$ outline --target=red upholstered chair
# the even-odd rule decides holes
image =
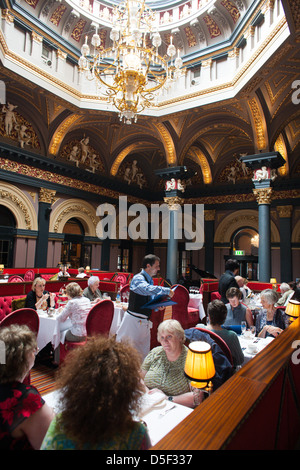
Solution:
[[[21,308],[7,315],[0,323],[0,327],[9,326],[13,324],[23,325],[27,325],[32,331],[38,334],[39,326],[39,317],[37,313],[34,309],[28,308]]]
[[[155,347],[160,346],[160,344],[157,339],[157,331],[159,324],[163,321],[164,317],[165,309],[162,310],[152,311],[151,318],[152,325],[153,325],[150,331],[150,349],[152,349]]]
[[[27,270],[24,276],[24,280],[25,282],[29,282],[34,280],[35,274],[34,270]]]
[[[11,313],[6,316],[0,323],[0,328],[9,326],[13,324],[22,325],[27,325],[37,336],[39,329],[39,317],[37,313],[34,309],[26,308],[22,308]],[[29,385],[30,383],[30,372],[25,378],[23,382],[24,384]]]
[[[60,343],[59,360],[60,363],[62,363],[65,359],[68,353],[69,352],[73,349],[80,347],[86,344],[86,340],[81,342],[78,342],[66,341],[66,339],[64,343]]]
[[[179,284],[175,285],[177,286],[173,296],[171,300],[177,303],[172,306],[172,319],[178,320],[183,328],[186,329],[194,327],[199,321],[199,309],[195,308],[188,307],[189,299],[189,293],[187,289],[183,286]],[[172,288],[176,287],[174,285]]]
[[[220,347],[230,362],[233,367],[233,361],[231,352],[227,344],[219,335],[212,331],[206,328],[203,328],[197,327],[194,329],[196,329],[210,335],[211,337]]]
[[[121,297],[121,302],[125,302],[127,301],[128,303],[128,298],[125,298],[124,294],[129,294],[130,287],[129,284],[125,284],[121,289],[120,291]]]
[[[15,275],[13,275],[9,277],[8,282],[24,282],[24,280],[21,276]]]
[[[215,299],[220,300],[221,298],[221,296],[219,292],[217,291],[213,292],[211,292],[211,301],[213,300],[217,300]]]
[[[121,283],[119,284],[122,286],[124,286],[128,281],[128,274],[122,273],[115,273],[111,280],[115,282]]]
[[[87,336],[91,336],[99,334],[107,336],[109,335],[110,330],[113,319],[114,313],[114,305],[112,301],[108,299],[106,299],[99,302],[92,307],[88,315],[86,323]]]

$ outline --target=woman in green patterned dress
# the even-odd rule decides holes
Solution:
[[[160,391],[164,393],[170,401],[193,408],[199,404],[203,399],[203,392],[197,389],[193,388],[184,373],[185,362],[188,349],[184,344],[185,340],[185,334],[183,329],[178,321],[173,319],[166,320],[159,325],[157,335],[158,340],[162,345],[152,349],[143,362],[142,367],[142,375],[146,387],[152,391]]]

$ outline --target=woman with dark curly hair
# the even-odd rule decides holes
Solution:
[[[60,403],[62,411],[58,413],[49,428],[42,445],[41,450],[92,450],[133,450],[148,449],[150,445],[150,440],[145,426],[140,422],[134,420],[133,414],[137,415],[141,398],[145,391],[140,376],[140,359],[136,350],[124,342],[117,342],[112,338],[98,336],[89,338],[85,345],[70,352],[67,360],[63,365],[59,373],[57,384],[60,389]]]
[[[0,449],[19,450],[38,450],[54,415],[53,411],[45,402],[35,387],[23,383],[24,379],[33,366],[37,350],[36,335],[25,325],[10,325],[12,326],[0,328]]]

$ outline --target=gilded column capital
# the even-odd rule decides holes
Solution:
[[[55,196],[56,192],[55,190],[51,190],[44,188],[40,188],[39,195],[39,202],[42,202],[52,204],[54,201]]]
[[[9,9],[2,9],[1,11],[1,15],[4,20],[8,23],[10,24],[14,22],[14,16],[11,14]]]
[[[283,206],[277,206],[277,211],[280,218],[290,218],[292,216],[293,206],[291,205],[287,205]]]
[[[271,203],[272,195],[272,188],[270,187],[266,187],[268,188],[262,188],[256,189],[258,188],[253,189],[253,192],[256,197],[258,204],[269,204]]]
[[[169,210],[173,210],[174,211],[178,210],[183,203],[184,201],[183,199],[177,196],[173,196],[175,197],[166,197],[165,196],[164,201],[168,206]]]
[[[43,40],[43,36],[42,36],[38,34],[34,31],[31,32],[32,40],[34,41],[41,44]]]
[[[204,210],[204,217],[206,221],[214,221],[215,219],[215,215],[216,211],[214,210]]]

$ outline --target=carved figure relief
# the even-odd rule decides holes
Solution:
[[[29,145],[34,148],[39,149],[40,145],[36,135],[30,123],[28,122],[15,110],[18,106],[8,103],[2,106],[2,115],[0,118],[0,135],[18,141],[20,147],[25,149],[25,145]]]
[[[75,163],[76,167],[80,167],[84,169],[93,173],[97,171],[104,172],[104,166],[98,153],[89,144],[89,137],[85,137],[78,141],[72,141],[65,145],[60,153],[60,157],[65,160]]]
[[[272,181],[276,178],[277,174],[276,173],[276,169],[272,169],[265,166],[261,166],[263,167],[254,171],[254,177],[251,179],[254,181],[263,181],[261,180],[271,179]]]
[[[137,160],[132,160],[134,161],[130,164],[126,164],[129,165],[125,167],[123,166],[120,170],[119,174],[128,184],[128,185],[132,184],[136,184],[137,185],[142,189],[147,185],[147,182],[145,177],[142,171],[138,166],[137,164]]]
[[[247,178],[247,179],[251,177],[251,176],[250,172],[245,163],[242,163],[237,155],[234,155],[235,159],[230,162],[226,166],[221,172],[218,178],[218,181],[222,183],[227,183],[236,184],[239,180]]]

